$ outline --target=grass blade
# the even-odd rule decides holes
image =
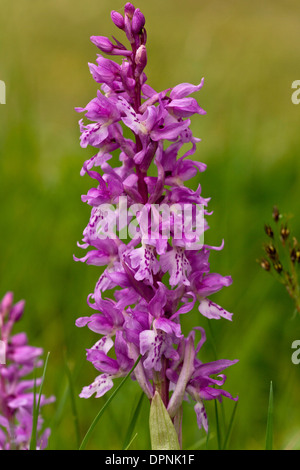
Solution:
[[[272,382],[271,380],[270,385],[269,399],[268,410],[267,422],[266,435],[266,450],[272,450],[273,446],[273,387]]]
[[[130,447],[132,443],[136,438],[138,434],[139,433],[135,433],[135,434],[129,443],[126,447],[126,448],[122,450],[128,450]]]
[[[141,354],[136,361],[134,365],[127,375],[126,375],[118,386],[113,392],[98,413],[91,424],[86,434],[83,439],[81,444],[79,448],[79,450],[84,450],[91,435],[96,425],[108,406],[119,391],[138,364],[141,358]]]
[[[67,382],[63,390],[60,394],[60,398],[57,402],[56,411],[51,421],[51,425],[50,427],[54,429],[54,428],[58,427],[62,418],[64,410],[70,390],[70,384],[68,379]],[[74,370],[72,375],[72,379],[73,385],[75,381],[76,383],[76,379],[80,373],[81,370],[83,366],[86,362],[85,356],[79,365],[78,367],[76,364],[76,370]]]
[[[205,445],[207,450],[207,445],[208,441],[214,437],[214,434],[207,434],[206,436],[202,438],[197,441],[192,445],[186,448],[187,451],[196,450],[200,450],[202,446],[203,448]]]
[[[217,404],[217,400],[214,400],[215,408],[216,426],[217,437],[218,445],[218,449],[221,450],[221,433],[219,421],[218,411]]]
[[[206,439],[206,450],[208,450],[209,439],[210,440],[212,436],[212,435],[210,431],[210,427],[209,425],[207,434]]]
[[[122,450],[126,450],[130,445],[132,441],[131,440],[132,435],[137,421],[140,413],[141,407],[145,393],[143,391],[136,406],[132,418],[127,431]]]
[[[37,431],[38,421],[42,391],[44,381],[50,352],[48,352],[45,362],[42,377],[41,382],[38,399],[38,401],[36,404],[36,368],[34,374],[35,374],[34,379],[34,387],[33,392],[34,396],[33,405],[33,420],[31,437],[30,442],[30,447],[29,445],[30,450],[36,450],[37,442]]]
[[[231,416],[230,421],[224,443],[223,450],[226,450],[227,445],[229,441],[232,429],[235,416],[238,403],[238,401],[236,401],[234,405],[234,407]]]
[[[33,397],[33,414],[32,431],[31,435],[30,446],[29,445],[30,450],[36,450],[36,446],[37,422],[37,415],[36,396],[36,378],[37,380],[36,373],[36,367],[34,370],[34,378]]]
[[[214,336],[213,328],[211,323],[212,323],[208,318],[207,321],[210,338],[210,342],[212,349],[214,357],[214,360],[217,361],[218,359],[216,344]],[[224,404],[223,399],[220,404],[221,408],[222,423],[224,431],[225,433],[226,425],[225,412],[224,408]],[[221,430],[221,426],[219,420],[218,418],[217,423],[219,427],[219,431]],[[216,408],[216,413],[217,413],[217,409]],[[216,415],[217,419],[218,417],[217,415]]]
[[[72,412],[75,430],[76,440],[77,445],[76,448],[78,448],[80,444],[80,430],[78,413],[75,399],[75,395],[73,381],[72,375],[65,356],[64,355],[65,367],[69,385],[69,390],[71,405]]]

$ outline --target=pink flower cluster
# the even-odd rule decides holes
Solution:
[[[26,376],[33,372],[34,368],[41,367],[43,364],[41,357],[43,350],[29,345],[26,334],[22,333],[12,334],[13,327],[21,318],[23,314],[25,301],[20,301],[14,305],[13,302],[13,294],[9,291],[1,301],[0,306],[0,427],[0,450],[28,450],[32,433],[34,400],[38,401],[38,392],[34,398],[34,379],[26,380]],[[50,429],[46,429],[38,436],[37,443],[37,449],[44,449],[47,445]],[[54,401],[54,397],[46,398],[43,394],[41,397],[40,406],[43,406]],[[41,431],[43,422],[40,415],[38,419],[37,432]],[[41,379],[36,379],[36,387],[41,383]]]
[[[232,320],[232,314],[209,299],[210,295],[231,284],[231,277],[210,272],[209,256],[212,249],[223,249],[205,245],[191,250],[190,240],[183,236],[179,239],[175,237],[176,228],[182,220],[182,211],[187,203],[196,209],[204,206],[204,215],[208,215],[207,206],[209,200],[202,197],[200,184],[195,191],[185,186],[185,182],[205,171],[206,165],[190,158],[195,152],[199,139],[193,136],[190,126],[192,116],[206,114],[192,95],[202,89],[203,78],[197,86],[186,82],[159,92],[148,86],[145,71],[147,60],[145,18],[139,9],[127,2],[123,15],[115,11],[111,13],[112,21],[125,35],[130,44],[128,48],[118,40],[95,35],[90,39],[100,50],[95,64],[89,64],[92,77],[100,86],[95,97],[83,108],[76,108],[78,112],[84,112],[88,123],[80,119],[81,147],[94,147],[96,153],[83,164],[81,175],[88,174],[97,184],[81,198],[91,206],[91,218],[83,233],[82,248],[90,249],[84,257],[74,259],[98,266],[105,266],[87,303],[95,312],[90,316],[81,317],[75,322],[78,327],[86,326],[101,336],[87,352],[87,358],[99,373],[91,385],[82,388],[81,397],[87,398],[95,394],[100,397],[113,387],[113,379],[127,375],[140,355],[140,361],[132,374],[150,400],[157,389],[171,417],[175,417],[187,395],[194,401],[199,427],[209,428],[203,400],[219,399],[223,396],[233,399],[231,395],[221,388],[226,379],[222,371],[238,361],[222,360],[203,364],[198,356],[206,337],[203,328],[196,327],[185,337],[182,332],[181,318],[197,305],[199,312],[207,318]],[[104,205],[117,205],[120,198],[126,196],[128,207],[143,206],[136,214],[138,220],[150,216],[150,208],[159,204],[172,208],[169,239],[162,236],[165,221],[162,213],[156,213],[157,237],[147,230],[137,230],[133,239],[127,242],[118,237],[101,237],[98,230],[107,223]],[[119,63],[102,55],[121,57]],[[198,330],[202,338],[196,344],[195,337]],[[121,224],[117,206],[116,211],[117,221]],[[193,216],[190,228],[195,228]],[[205,219],[204,230],[209,229]]]

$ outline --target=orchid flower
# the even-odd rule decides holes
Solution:
[[[96,148],[96,154],[84,162],[81,174],[86,174],[99,183],[81,198],[91,207],[91,218],[84,232],[81,247],[90,250],[83,258],[74,257],[75,260],[98,266],[106,266],[88,299],[88,305],[97,312],[77,319],[77,327],[86,326],[100,336],[95,345],[87,349],[87,358],[100,373],[89,386],[84,386],[80,396],[86,398],[95,394],[100,397],[113,387],[113,379],[127,375],[138,357],[141,361],[131,374],[151,401],[157,392],[172,420],[176,420],[183,401],[188,395],[196,402],[195,409],[198,426],[208,430],[204,401],[232,396],[219,387],[225,383],[225,376],[219,372],[238,361],[223,360],[203,365],[198,358],[205,334],[198,345],[194,347],[194,330],[185,338],[181,325],[184,317],[197,305],[202,318],[232,320],[232,314],[207,298],[232,282],[231,277],[210,272],[209,255],[211,250],[219,250],[224,247],[212,247],[201,243],[205,231],[209,228],[206,220],[209,198],[203,198],[201,184],[194,190],[184,186],[186,182],[204,172],[207,166],[190,158],[195,152],[200,139],[194,136],[190,128],[192,115],[202,116],[206,114],[193,95],[202,89],[204,82],[203,77],[198,84],[183,83],[159,92],[147,84],[147,77],[144,71],[147,63],[145,19],[141,11],[130,3],[126,3],[123,14],[112,10],[111,17],[116,27],[124,32],[129,45],[101,36],[92,36],[91,40],[101,52],[96,59],[96,64],[89,64],[92,77],[100,87],[95,98],[84,107],[76,108],[89,122],[79,121],[82,147],[90,146]],[[126,198],[127,209],[125,221],[119,200]],[[113,218],[119,234],[107,228]],[[102,55],[123,57],[120,63]],[[203,214],[201,230],[196,215]],[[191,209],[190,218],[185,218],[187,206]],[[111,164],[117,154],[120,163]],[[100,237],[106,229],[106,238]],[[113,204],[114,211],[108,211]]]

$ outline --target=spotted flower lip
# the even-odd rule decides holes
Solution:
[[[232,319],[233,314],[227,311],[217,304],[205,298],[204,298],[200,300],[198,309],[201,314],[206,317],[210,319],[217,319],[224,318],[231,321]]]
[[[23,317],[25,303],[23,300],[13,304],[14,297],[12,292],[8,292],[3,298],[0,304],[0,334],[1,344],[4,345],[5,361],[0,361],[0,450],[8,450],[12,449],[23,450],[28,450],[30,442],[32,429],[34,398],[34,380],[27,380],[23,378],[32,372],[34,368],[42,366],[43,362],[41,358],[44,350],[29,345],[27,335],[23,332],[12,335],[13,326]],[[40,415],[38,422],[38,430],[39,436],[37,442],[37,449],[46,448],[50,432],[49,428],[45,429],[41,435],[41,430],[43,422]],[[41,407],[54,401],[56,397],[52,396],[47,398],[42,394],[40,402]],[[41,379],[36,379],[37,386],[41,383]]]
[[[126,3],[123,14],[112,10],[111,17],[113,24],[124,33],[128,46],[118,40],[100,36],[92,36],[91,41],[103,52],[97,56],[96,64],[88,64],[92,77],[100,87],[95,98],[84,107],[75,109],[85,115],[79,122],[81,147],[95,147],[95,153],[82,164],[81,175],[91,177],[95,185],[81,199],[91,207],[91,217],[83,233],[82,242],[77,246],[89,251],[82,257],[74,256],[75,260],[104,268],[87,302],[94,313],[82,316],[75,321],[78,327],[86,326],[98,336],[95,344],[87,348],[87,360],[93,364],[98,374],[91,384],[83,387],[80,397],[102,396],[113,387],[114,379],[127,375],[139,357],[139,364],[130,374],[151,401],[157,390],[172,419],[177,417],[183,400],[188,396],[195,401],[196,422],[207,431],[208,423],[204,401],[232,396],[221,388],[227,378],[220,372],[237,362],[224,360],[203,364],[198,357],[206,338],[203,328],[197,326],[185,337],[182,326],[187,315],[199,314],[197,318],[222,319],[232,320],[232,315],[209,298],[221,289],[231,285],[232,277],[210,272],[209,252],[222,250],[224,243],[218,246],[197,243],[209,228],[207,221],[210,198],[204,198],[199,178],[206,169],[206,164],[192,158],[201,139],[193,135],[190,122],[194,115],[201,117],[207,113],[197,101],[197,93],[203,88],[204,78],[198,84],[184,83],[158,91],[147,84],[147,37],[144,14],[130,3]],[[109,223],[108,216],[104,216],[103,204],[115,204],[117,208],[114,214],[119,228],[136,228],[130,241],[115,237],[108,230],[106,238],[102,239],[99,234]],[[191,218],[184,222],[185,227],[196,228],[195,216],[201,207],[202,221],[201,230],[191,237],[176,234],[186,205],[192,206]],[[129,216],[124,223],[118,202],[122,197],[126,198]],[[188,188],[185,183],[194,178],[196,182],[196,189]],[[195,346],[195,332],[200,329],[201,340]],[[160,210],[160,204],[170,216],[167,221]],[[119,64],[111,59],[114,55],[123,57]]]
[[[116,359],[113,359],[107,356],[106,352],[108,348],[105,349],[104,344],[101,344],[97,349],[97,344],[92,348],[87,351],[87,360],[91,362],[96,369],[104,372],[99,376],[98,376],[92,384],[83,388],[80,396],[87,399],[95,393],[97,398],[103,395],[113,387],[113,379],[127,374],[133,366],[133,360],[129,357],[127,344],[123,337],[122,332],[116,331],[115,342]],[[110,340],[109,349],[112,345],[112,341]]]
[[[153,275],[157,274],[160,268],[158,261],[156,257],[154,247],[150,246],[143,246],[140,248],[138,248],[129,254],[131,261],[131,266],[137,270],[134,276],[137,280],[146,280],[153,284]]]

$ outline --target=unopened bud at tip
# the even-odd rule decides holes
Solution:
[[[135,11],[135,9],[134,5],[129,2],[125,5],[124,9],[126,16],[130,18],[131,20]]]
[[[25,302],[26,301],[22,300],[20,301],[14,305],[10,312],[9,318],[15,322],[19,321],[23,314],[25,303]]]
[[[124,19],[124,17],[119,13],[115,11],[112,11],[111,14],[111,18],[114,24],[120,29],[124,29],[125,24]]]
[[[11,292],[7,292],[3,298],[0,305],[0,311],[7,312],[12,308],[13,302],[13,293]]]
[[[134,34],[138,34],[141,33],[143,28],[145,24],[145,18],[141,11],[138,9],[136,9],[133,15],[132,20],[132,30]]]

